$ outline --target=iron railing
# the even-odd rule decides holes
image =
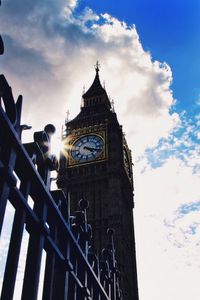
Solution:
[[[50,152],[50,138],[56,129],[50,124],[42,131],[34,133],[34,142],[22,145],[21,138],[22,131],[31,127],[20,123],[22,104],[22,96],[19,96],[15,103],[11,89],[4,76],[0,74],[0,234],[5,220],[7,203],[10,202],[14,209],[14,215],[4,274],[2,281],[1,300],[11,300],[14,296],[17,275],[23,243],[24,230],[28,233],[29,237],[21,296],[17,296],[17,299],[26,300],[37,300],[39,285],[43,285],[42,294],[42,300],[84,300],[88,299],[99,300],[121,300],[122,296],[119,286],[119,273],[116,266],[115,253],[112,230],[108,229],[108,246],[103,250],[100,258],[89,250],[89,244],[92,230],[87,221],[87,214],[88,202],[82,199],[79,203],[80,210],[71,217],[70,212],[70,197],[65,195],[61,190],[50,191],[51,179],[51,171],[57,169],[57,160]],[[41,265],[44,250],[46,254],[46,259],[43,271]],[[0,36],[0,54],[3,54],[3,43]],[[40,272],[44,272],[44,278],[42,284],[40,280]]]

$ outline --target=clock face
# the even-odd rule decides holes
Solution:
[[[82,136],[75,141],[72,146],[71,153],[72,158],[79,163],[88,162],[89,162],[98,158],[102,153],[104,149],[104,140],[98,135],[92,134],[88,134],[90,135],[86,135]]]

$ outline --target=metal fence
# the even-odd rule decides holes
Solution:
[[[88,299],[101,300],[105,299],[120,300],[122,296],[119,286],[119,273],[116,266],[115,253],[112,229],[108,230],[108,244],[99,257],[89,251],[89,242],[92,230],[87,221],[87,215],[86,211],[88,207],[87,201],[82,199],[79,204],[80,208],[72,217],[70,213],[70,199],[60,190],[50,191],[51,180],[50,175],[52,170],[56,170],[58,166],[56,157],[50,154],[50,139],[55,130],[53,125],[47,125],[43,131],[34,133],[34,142],[23,145],[21,141],[22,131],[30,127],[26,125],[21,125],[20,121],[22,106],[22,96],[19,96],[16,102],[13,98],[12,91],[4,76],[0,74],[0,234],[2,230],[2,226],[6,215],[6,207],[10,202],[14,210],[14,214],[4,274],[1,293],[1,300],[11,300],[14,296],[17,275],[23,243],[23,235],[25,230],[29,236],[21,295],[16,299],[29,300],[38,300],[38,288],[42,284],[42,300],[61,300],[77,300]],[[45,266],[43,271],[41,265],[44,251],[46,253]],[[3,43],[0,36],[0,54],[3,54]],[[42,271],[44,274],[42,283],[40,277]]]

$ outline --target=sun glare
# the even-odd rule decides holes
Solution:
[[[56,136],[58,137],[54,136],[56,137],[52,137],[51,146],[51,153],[56,155],[58,159],[61,153],[62,154],[66,157],[67,157],[68,153],[69,146],[67,146],[68,142],[67,144],[67,139],[63,139],[63,141],[60,137]]]

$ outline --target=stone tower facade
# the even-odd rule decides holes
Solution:
[[[98,249],[102,249],[107,244],[107,229],[112,228],[116,231],[114,236],[118,266],[121,272],[121,281],[123,296],[123,300],[138,300],[138,294],[136,260],[133,216],[133,178],[131,153],[122,130],[122,126],[118,122],[116,114],[113,110],[105,89],[102,86],[99,77],[99,66],[97,62],[96,69],[96,76],[89,90],[82,95],[83,101],[80,113],[72,120],[66,122],[63,140],[65,146],[65,150],[60,159],[60,168],[58,180],[58,186],[70,195],[72,209],[77,211],[77,203],[82,198],[88,199],[89,203],[88,217],[93,229],[93,250],[98,254]]]

